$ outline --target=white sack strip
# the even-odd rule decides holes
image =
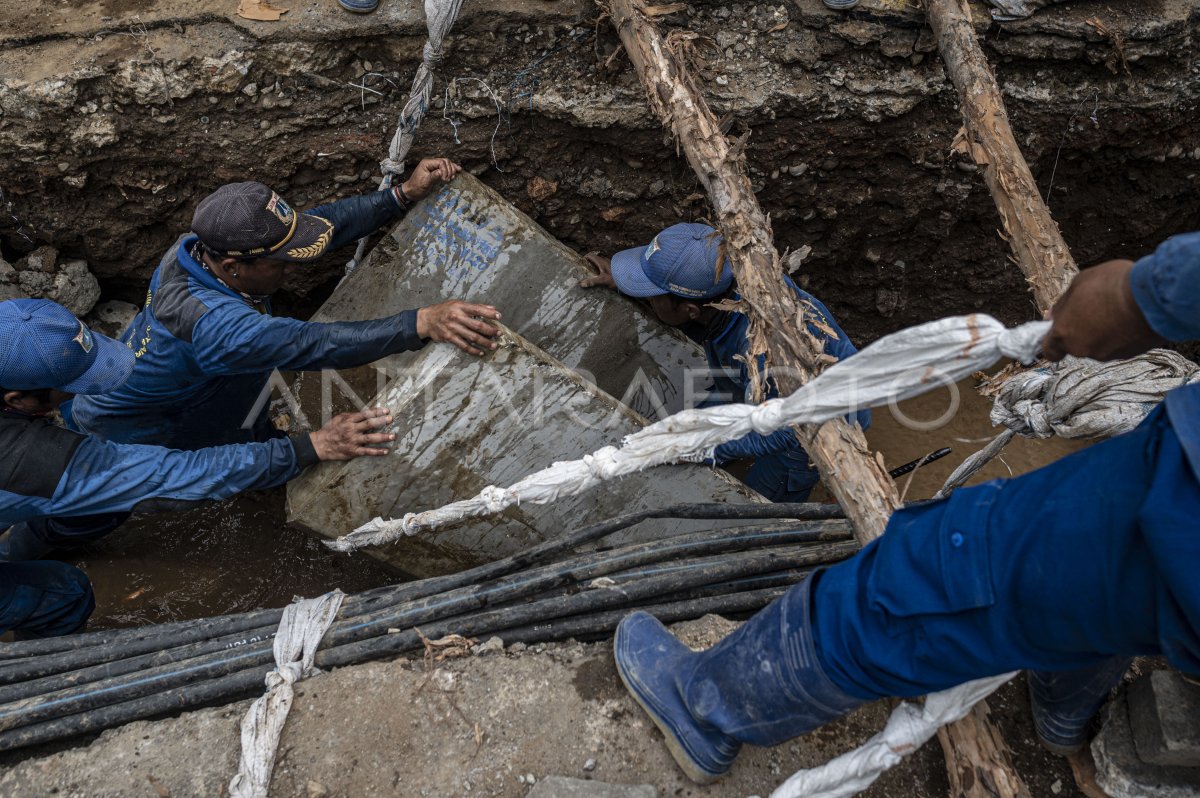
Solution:
[[[974,681],[927,696],[922,707],[904,701],[892,713],[884,729],[858,748],[815,768],[798,771],[772,792],[771,798],[847,798],[865,790],[884,772],[897,764],[934,736],[939,728],[962,719],[978,701],[982,700],[1016,675],[1012,672]]]
[[[1020,373],[1004,383],[996,396],[991,414],[992,423],[1004,426],[1025,437],[1046,438],[1057,435],[1066,438],[1110,437],[1132,430],[1161,402],[1167,392],[1200,379],[1200,367],[1173,351],[1156,349],[1132,359],[1105,362],[1069,357],[1057,364]]]
[[[273,646],[276,668],[265,677],[267,693],[254,702],[243,721],[241,728],[241,755],[238,774],[230,781],[229,790],[230,798],[266,798],[281,734],[293,700],[293,683],[318,672],[313,663],[317,648],[341,606],[344,595],[339,589],[317,598],[297,601],[285,608]]]
[[[562,496],[576,495],[604,481],[658,465],[683,461],[698,461],[710,456],[716,446],[754,432],[766,435],[787,425],[825,422],[862,408],[901,400],[956,381],[1005,357],[1031,363],[1049,327],[1049,322],[1032,322],[1010,330],[989,315],[975,314],[932,321],[885,336],[844,361],[835,364],[790,396],[769,400],[759,405],[737,404],[682,411],[626,437],[621,448],[609,446],[579,460],[558,462],[505,488],[490,485],[473,498],[392,520],[374,519],[348,535],[325,544],[343,553],[368,545],[378,545],[467,518],[498,513],[520,502],[546,504]]]
[[[457,18],[464,0],[424,0],[428,38],[422,52],[422,61],[414,77],[409,98],[399,116],[397,127],[390,142],[388,155],[380,164],[383,176],[378,189],[391,188],[394,177],[404,174],[404,161],[431,102],[434,72],[444,59],[443,41]],[[353,257],[346,265],[345,276],[352,274],[363,261],[369,236],[360,239]],[[365,84],[367,76],[359,78]]]

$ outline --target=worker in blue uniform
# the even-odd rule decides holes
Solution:
[[[279,195],[261,183],[227,184],[203,200],[194,213],[191,231],[170,248],[153,275],[145,305],[121,338],[138,359],[131,378],[122,387],[106,395],[79,397],[64,413],[71,428],[118,442],[151,444],[187,450],[225,444],[265,440],[277,434],[266,416],[272,370],[314,370],[358,367],[397,352],[420,349],[427,340],[447,341],[476,356],[495,347],[496,328],[481,319],[500,319],[495,307],[452,301],[371,321],[315,323],[271,316],[271,297],[294,269],[403,216],[411,204],[454,176],[461,168],[445,158],[421,160],[407,181],[391,189],[339,201],[301,213],[291,208]]]
[[[751,401],[751,381],[747,362],[749,318],[744,314],[714,306],[723,300],[739,300],[730,262],[720,254],[722,239],[717,231],[704,224],[680,223],[661,231],[647,246],[620,251],[609,260],[593,253],[587,256],[600,274],[581,280],[581,287],[606,286],[632,297],[646,299],[661,322],[679,328],[703,346],[715,389],[700,407]],[[713,458],[718,466],[743,458],[755,459],[744,482],[769,500],[780,502],[805,502],[820,477],[790,427],[768,435],[752,433],[718,447]],[[858,351],[824,304],[784,277],[808,313],[808,331],[822,344],[825,354],[840,361]],[[779,395],[774,381],[769,379],[762,400]],[[865,428],[870,424],[870,411],[863,410],[855,419]],[[761,370],[765,357],[760,355],[758,364]]]
[[[875,698],[916,696],[1017,669],[1028,669],[1035,726],[1042,741],[1058,753],[1078,750],[1086,741],[1086,726],[1134,655],[1161,655],[1181,671],[1200,674],[1200,537],[1200,385],[1177,388],[1132,432],[1104,441],[1027,475],[957,490],[947,499],[896,511],[884,533],[854,557],[810,576],[710,650],[693,654],[645,612],[625,618],[615,636],[615,660],[624,683],[662,731],[680,766],[695,780],[712,780],[729,770],[742,744],[771,745],[804,734]],[[1200,337],[1200,232],[1170,239],[1141,261],[1111,261],[1081,272],[1053,311],[1053,325],[1042,349],[1056,360],[1067,354],[1105,359],[1133,356],[1161,343]]]
[[[47,300],[12,300],[0,303],[0,452],[0,529],[12,526],[0,539],[0,633],[12,629],[29,638],[67,634],[81,629],[94,605],[90,584],[82,571],[58,561],[30,562],[57,546],[80,544],[111,531],[130,513],[174,508],[194,502],[227,498],[242,491],[278,486],[318,461],[387,454],[379,445],[395,440],[395,434],[376,431],[392,421],[389,412],[380,408],[338,416],[319,431],[252,443],[185,452],[152,446],[116,444],[51,425],[46,416],[71,396],[104,394],[120,387],[134,369],[135,356],[127,346],[93,332],[61,306]]]

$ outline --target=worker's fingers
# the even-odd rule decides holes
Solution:
[[[360,433],[355,436],[354,441],[355,445],[378,444],[385,444],[394,441],[396,437],[394,434],[380,433]]]
[[[581,279],[579,284],[581,288],[590,288],[598,286],[602,286],[612,288],[616,287],[615,282],[610,274],[601,274]]]
[[[380,429],[392,423],[393,419],[390,415],[382,416],[366,418],[359,418],[351,420],[351,427],[356,431]]]
[[[481,356],[485,353],[482,350],[478,349],[459,336],[453,336],[446,338],[447,342],[451,343],[462,350],[474,356]]]
[[[389,451],[386,449],[359,446],[353,450],[353,456],[358,457],[366,456],[368,457],[375,456],[375,457],[388,455]]]
[[[458,309],[462,311],[467,317],[482,317],[496,320],[500,320],[502,317],[501,313],[493,306],[484,304],[463,303],[458,305]]]
[[[456,338],[467,341],[475,345],[484,349],[495,349],[497,345],[488,335],[476,333],[475,331],[465,325],[460,323],[455,325],[452,335]]]
[[[468,317],[460,322],[465,327],[490,339],[498,337],[500,333],[499,329],[478,318]]]
[[[1049,361],[1056,362],[1064,358],[1067,353],[1064,347],[1062,337],[1052,328],[1051,330],[1043,340],[1041,346],[1041,355]]]

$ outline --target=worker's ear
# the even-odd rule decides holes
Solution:
[[[686,315],[690,321],[697,321],[703,313],[702,305],[692,302],[683,302],[682,307]]]
[[[41,409],[41,401],[36,397],[26,392],[13,390],[4,392],[2,397],[4,405],[23,412],[35,412]]]

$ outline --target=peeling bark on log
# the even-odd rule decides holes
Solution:
[[[824,366],[821,345],[808,334],[799,299],[781,278],[783,272],[769,224],[751,188],[743,155],[724,135],[717,120],[669,42],[643,14],[642,0],[612,0],[609,10],[624,46],[646,88],[651,108],[671,131],[710,197],[743,300],[749,305],[751,350],[767,352],[772,376],[783,393],[793,393]],[[862,545],[881,535],[899,498],[880,457],[871,454],[861,430],[840,420],[799,430],[800,440],[818,467],[825,483],[846,511]]]
[[[793,392],[821,367],[820,348],[808,335],[798,299],[780,278],[782,271],[768,221],[751,189],[743,155],[732,148],[692,78],[655,25],[642,16],[642,0],[611,0],[610,12],[625,49],[646,87],[651,107],[673,134],[711,198],[742,295],[750,308],[752,349],[767,351],[780,391]],[[841,421],[801,429],[801,441],[819,468],[825,482],[852,519],[858,540],[864,544],[882,534],[899,498],[878,454],[872,457],[861,431]],[[986,781],[1018,787],[1013,796],[1029,796],[1015,771],[999,733],[988,721],[983,703],[971,714],[940,736],[953,776],[956,769],[984,774],[973,783],[981,785]],[[974,789],[959,794],[979,798],[988,794]]]
[[[968,155],[982,168],[985,180],[1001,217],[1004,238],[1008,241],[1018,264],[1031,286],[1037,307],[1042,312],[1049,310],[1079,271],[1042,197],[1012,132],[1001,93],[989,64],[977,41],[967,0],[925,0],[927,19],[935,34],[944,66],[959,95],[964,127],[955,142],[956,148]]]
[[[959,723],[944,727],[937,732],[946,756],[951,796],[976,796],[980,798],[1032,798],[1030,791],[1012,768],[1007,746],[990,719],[986,701],[981,701],[973,707],[970,713]]]

